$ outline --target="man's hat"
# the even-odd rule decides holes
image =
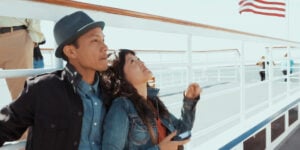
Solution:
[[[81,11],[77,11],[77,12],[71,14],[64,17],[57,22],[54,27],[54,35],[56,42],[58,46],[55,53],[56,57],[61,58],[63,58],[63,47],[67,44],[69,44],[88,31],[96,27],[100,27],[103,30],[105,23],[101,21],[96,22],[85,13]]]

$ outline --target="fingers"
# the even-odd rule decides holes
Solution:
[[[38,43],[34,42],[32,43],[34,43],[34,47],[37,47],[38,45]]]
[[[199,93],[200,92],[200,88],[199,84],[195,83],[193,83],[189,85],[189,91],[190,89],[192,93]]]
[[[167,136],[164,140],[168,141],[172,141],[171,140],[175,135],[176,137],[177,131],[175,131],[173,132]]]
[[[193,89],[195,96],[197,96],[201,93],[202,89],[200,88],[199,84],[195,83],[192,84],[193,88]]]
[[[189,98],[193,99],[200,95],[200,94],[202,91],[202,90],[199,85],[198,83],[193,83],[189,85],[187,91],[185,92],[185,96]]]
[[[173,150],[177,149],[179,145],[183,145],[190,141],[189,139],[181,141],[172,141],[172,139],[175,135],[176,137],[177,132],[175,131],[173,132],[167,136],[164,140],[159,143],[159,145],[158,145],[160,150]]]
[[[179,145],[183,145],[189,142],[191,140],[189,139],[185,139],[187,140],[179,141],[173,141],[174,143],[175,144],[179,146]]]

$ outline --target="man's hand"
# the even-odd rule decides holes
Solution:
[[[34,42],[32,43],[34,43],[34,47],[38,47],[38,43]]]

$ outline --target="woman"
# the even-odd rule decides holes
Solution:
[[[104,124],[104,132],[102,146],[102,150],[135,150],[139,149],[168,150],[177,150],[178,146],[182,145],[188,142],[188,140],[178,141],[172,141],[172,139],[175,135],[192,129],[195,116],[195,109],[201,90],[198,84],[194,83],[190,85],[186,91],[182,111],[182,119],[176,119],[173,115],[169,113],[162,101],[157,96],[159,90],[151,88],[147,85],[147,81],[152,77],[151,71],[136,57],[134,51],[123,49],[119,51],[119,56],[114,60],[109,74],[114,76],[115,81],[110,80],[110,84],[114,86],[113,91],[115,98],[106,117]]]

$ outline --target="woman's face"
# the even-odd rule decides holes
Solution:
[[[125,58],[125,64],[123,69],[124,69],[125,78],[131,83],[131,84],[136,85],[147,83],[147,81],[151,79],[152,77],[152,73],[144,64],[139,58],[131,54],[127,54]]]

